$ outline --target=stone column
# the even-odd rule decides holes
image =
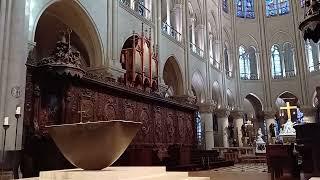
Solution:
[[[242,136],[241,127],[243,124],[243,116],[241,111],[233,111],[232,110],[231,115],[234,119],[233,119],[235,134],[234,134],[239,144],[239,147],[243,147],[242,138],[241,140]]]
[[[175,28],[177,32],[181,34],[182,32],[182,4],[176,4],[175,7]],[[178,40],[181,41],[181,37],[178,37]]]
[[[2,0],[1,3],[1,24],[3,28],[3,32],[0,32],[0,37],[2,37],[2,41],[0,41],[0,68],[1,66],[0,73],[0,122],[2,122],[4,116],[7,116],[5,110],[6,112],[6,107],[5,103],[7,94],[8,86],[7,88],[8,76],[8,69],[9,63],[10,49],[11,25],[12,5],[12,0]]]
[[[118,29],[118,15],[119,1],[117,0],[116,1],[112,1],[112,59],[110,63],[109,64],[109,69],[111,74],[113,78],[118,79],[119,77],[123,77],[125,71],[126,70],[122,69],[120,61],[120,54],[118,40],[119,42],[118,36],[119,38]]]
[[[193,45],[192,46],[192,50],[195,51],[195,47],[194,46],[196,42],[195,41],[195,18],[191,17],[189,18],[189,22],[191,25],[191,42]],[[187,27],[187,31],[189,31],[189,27]]]
[[[228,121],[229,111],[225,109],[219,109],[221,110],[217,110],[216,112],[218,119],[219,133],[222,140],[222,144],[224,148],[229,147],[228,136],[228,131],[227,129],[228,125]]]
[[[200,104],[200,109],[199,109],[201,116],[201,120],[202,120],[205,127],[205,134],[206,150],[212,150],[213,147],[214,149],[214,140],[213,123],[213,111],[215,107],[214,104],[210,103],[205,103],[207,104]]]
[[[303,121],[304,120],[305,122],[312,123],[316,123],[315,117],[316,109],[312,107],[308,106],[304,106],[306,107],[302,107],[300,110],[304,115]]]
[[[203,57],[204,55],[204,51],[203,53],[205,43],[204,42],[205,26],[203,24],[199,24],[197,27],[197,31],[198,43],[197,42],[198,47],[203,51],[200,52],[200,56]]]

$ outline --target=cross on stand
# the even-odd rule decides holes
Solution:
[[[286,102],[286,107],[280,107],[281,110],[286,110],[287,112],[288,117],[288,121],[291,121],[291,111],[292,109],[296,109],[299,107],[295,106],[290,106],[290,103],[288,102]]]
[[[80,111],[77,112],[80,114],[80,123],[84,123],[82,121],[83,116],[84,115],[82,114],[87,112],[82,110],[82,105],[81,103]]]

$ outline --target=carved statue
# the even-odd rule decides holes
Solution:
[[[258,134],[257,137],[256,143],[265,143],[263,139],[262,138],[263,136],[261,128],[259,128],[257,134]]]
[[[276,134],[276,128],[275,130],[276,126],[274,123],[271,123],[269,126],[269,132],[271,137],[275,137],[276,136],[275,132]]]
[[[320,98],[320,87],[318,87],[320,86],[316,87],[316,97],[315,98],[317,99],[318,103],[316,105],[316,112],[315,119],[317,123],[320,123],[320,102],[319,104]]]

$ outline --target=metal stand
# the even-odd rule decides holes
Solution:
[[[16,127],[15,140],[15,149],[17,152],[17,140],[18,126],[18,122],[20,121],[18,121],[21,116],[21,114],[15,114],[16,120],[17,120]]]
[[[2,180],[4,170],[5,160],[5,152],[6,140],[7,130],[9,127],[9,125],[3,125],[4,133],[4,140],[3,144],[2,159],[2,163],[1,174],[1,178]]]

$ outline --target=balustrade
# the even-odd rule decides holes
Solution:
[[[182,37],[181,33],[180,33],[175,29],[171,26],[164,22],[162,24],[162,32],[166,33],[167,34],[175,39],[180,42],[181,42],[182,38],[180,37]]]

